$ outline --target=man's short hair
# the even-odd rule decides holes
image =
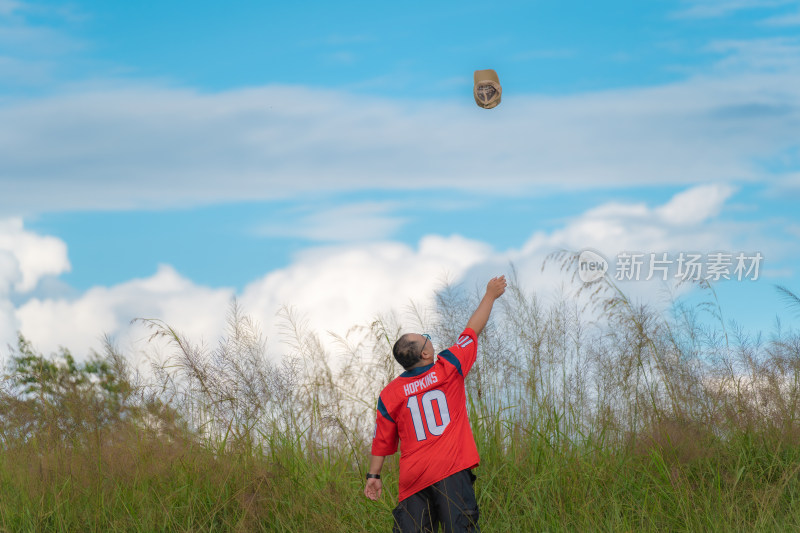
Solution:
[[[408,369],[412,367],[421,360],[421,355],[422,347],[420,342],[410,338],[410,334],[405,334],[396,341],[393,347],[393,354],[398,363],[405,369]]]

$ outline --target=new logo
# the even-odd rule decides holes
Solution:
[[[578,273],[581,280],[585,283],[591,283],[602,278],[608,270],[608,263],[604,257],[598,253],[591,250],[584,250],[579,254],[578,263]]]

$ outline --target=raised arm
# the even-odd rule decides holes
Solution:
[[[503,294],[507,285],[504,275],[503,276],[493,278],[488,282],[486,292],[478,306],[470,318],[466,327],[473,329],[478,336],[487,324],[495,300]]]

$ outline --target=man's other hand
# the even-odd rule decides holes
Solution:
[[[380,498],[382,491],[382,483],[380,479],[371,478],[367,480],[367,481],[364,493],[366,497],[372,500],[377,500]]]

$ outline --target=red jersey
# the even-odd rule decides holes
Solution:
[[[467,413],[464,379],[475,362],[477,353],[477,336],[471,328],[466,328],[453,346],[439,353],[435,363],[406,371],[392,381],[383,390],[378,399],[376,430],[372,445],[372,454],[376,456],[392,455],[397,451],[399,439],[401,451],[399,466],[399,497],[400,501],[452,474],[479,465],[479,457]]]

